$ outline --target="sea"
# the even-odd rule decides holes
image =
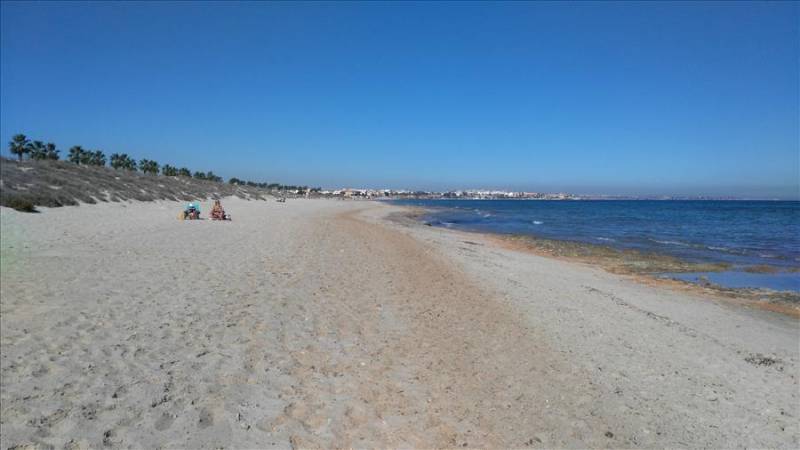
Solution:
[[[422,219],[430,225],[476,232],[527,235],[543,238],[597,244],[619,249],[630,249],[667,254],[693,262],[729,263],[731,269],[723,272],[662,274],[663,276],[697,282],[704,279],[722,286],[736,288],[765,288],[781,291],[800,291],[800,201],[677,201],[605,200],[549,201],[525,200],[443,200],[399,200],[394,203],[426,208],[427,213]],[[755,266],[772,266],[776,273],[752,273],[744,269]]]

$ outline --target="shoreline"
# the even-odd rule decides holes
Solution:
[[[432,210],[421,206],[388,204],[407,211],[395,213],[395,220],[407,219],[418,225],[469,235],[485,236],[500,247],[565,261],[599,267],[610,273],[628,276],[644,284],[682,290],[728,300],[760,309],[782,313],[800,319],[800,291],[778,291],[765,288],[733,288],[715,284],[709,281],[697,282],[662,276],[667,273],[725,272],[730,266],[725,263],[698,263],[690,262],[668,254],[617,249],[606,245],[538,237],[530,235],[509,234],[480,231],[457,229],[432,225],[422,219]],[[754,269],[744,268],[743,272],[758,271],[765,273],[775,273],[756,266]],[[781,272],[792,273],[800,271],[799,267]]]
[[[414,216],[426,216],[434,218],[428,225],[469,232],[493,234],[514,240],[527,240],[555,254],[572,253],[578,256],[607,256],[614,253],[626,256],[634,262],[625,272],[638,272],[684,273],[703,272],[720,273],[724,272],[758,274],[787,274],[800,273],[800,263],[793,263],[786,261],[779,263],[769,260],[746,262],[741,261],[735,262],[719,257],[715,258],[697,255],[692,257],[669,251],[669,249],[656,247],[648,248],[611,244],[615,239],[603,237],[595,237],[595,242],[579,238],[561,237],[546,237],[534,231],[516,233],[494,230],[490,228],[466,227],[444,221],[436,217],[437,213],[448,208],[437,205],[421,205],[407,204],[405,200],[396,201],[390,200],[386,203],[417,209]],[[720,250],[719,247],[707,246],[681,242],[665,242],[650,237],[650,241],[664,244],[670,243],[687,247]],[[478,200],[442,199],[442,203],[458,203],[464,201],[473,202]],[[763,289],[778,291],[792,291],[800,293],[800,285],[795,289],[776,289],[765,286]],[[461,211],[471,210],[469,206],[464,209],[456,205],[454,210]],[[494,199],[479,199],[481,201],[490,202]],[[799,203],[792,201],[779,201],[783,203]],[[489,217],[494,214],[488,214],[483,217]],[[536,225],[542,222],[533,221]]]

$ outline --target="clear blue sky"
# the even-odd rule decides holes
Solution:
[[[431,188],[485,187],[615,193],[724,194],[797,198],[800,194],[799,3],[416,3],[2,3],[0,90],[0,134],[6,156],[8,139],[17,132],[57,144],[64,154],[71,145],[114,152],[250,179],[314,185]]]

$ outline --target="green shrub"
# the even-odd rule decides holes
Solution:
[[[39,212],[35,209],[35,205],[31,202],[27,200],[19,198],[11,198],[8,202],[7,206],[21,212],[25,212],[34,213]]]

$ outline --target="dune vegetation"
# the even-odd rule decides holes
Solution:
[[[225,183],[223,178],[211,172],[193,171],[188,168],[162,164],[150,159],[135,159],[125,153],[114,153],[107,157],[102,150],[89,150],[77,145],[70,148],[66,160],[60,160],[60,151],[55,144],[29,139],[24,134],[17,134],[9,143],[9,150],[17,159],[0,158],[0,205],[28,212],[35,211],[36,206],[54,207],[106,201],[116,202],[130,200],[150,201],[155,200],[193,200],[231,196],[254,200],[263,200],[270,196],[303,195],[320,189],[274,183],[248,181],[233,177]]]

